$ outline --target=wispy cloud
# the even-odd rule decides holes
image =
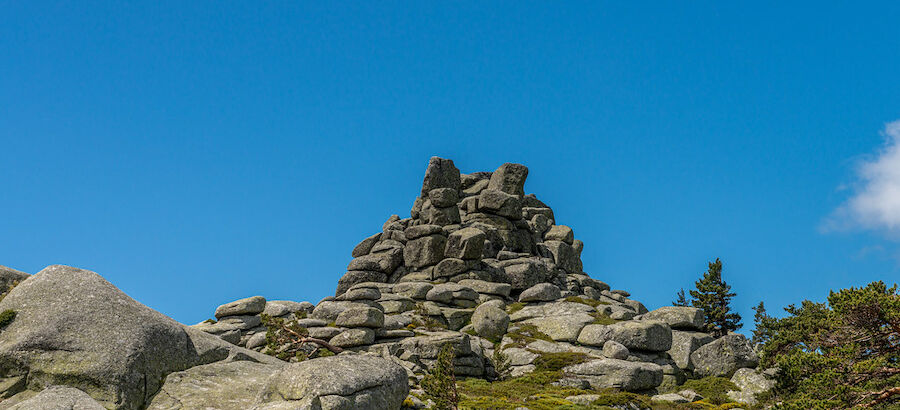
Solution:
[[[885,125],[883,132],[885,143],[881,150],[869,159],[861,162],[856,170],[858,179],[855,185],[854,194],[827,219],[823,227],[826,230],[841,230],[858,228],[883,232],[893,238],[900,238],[900,119]]]

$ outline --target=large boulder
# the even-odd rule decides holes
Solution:
[[[714,340],[712,336],[706,333],[699,332],[672,330],[672,345],[668,352],[671,357],[679,368],[689,370],[693,370],[694,366],[690,359],[691,354],[702,346]]]
[[[672,329],[687,330],[702,330],[705,320],[705,316],[702,309],[682,306],[666,306],[644,314],[641,316],[641,320],[649,320],[660,321],[668,324]]]
[[[702,346],[692,353],[690,357],[694,367],[694,374],[700,377],[713,376],[729,377],[739,368],[754,368],[759,363],[759,358],[746,337],[740,334],[729,334]]]
[[[634,362],[616,359],[605,358],[592,360],[584,363],[568,366],[562,369],[566,379],[577,379],[586,380],[593,389],[615,388],[633,392],[645,390],[657,387],[662,383],[663,375],[662,367],[652,363]]]
[[[409,390],[406,370],[388,359],[366,355],[349,354],[315,359],[285,366],[271,378],[260,397],[262,402],[268,404],[260,409],[351,409],[366,410],[399,409]]]
[[[423,182],[421,192],[421,197],[427,197],[431,190],[441,188],[450,188],[456,190],[460,189],[460,172],[455,166],[452,160],[434,156],[430,159]]]
[[[218,319],[229,316],[254,315],[261,313],[265,309],[266,299],[261,296],[255,296],[238,300],[219,306],[215,312],[215,317]]]
[[[603,346],[607,340],[616,341],[631,350],[637,350],[657,352],[670,350],[672,342],[672,331],[667,325],[661,322],[622,321],[609,325],[586,325],[578,337],[578,342],[585,345],[594,346]]]
[[[493,341],[499,340],[506,332],[510,321],[509,315],[499,308],[491,304],[481,304],[475,311],[471,319],[475,332],[480,336],[486,339]]]
[[[539,302],[552,301],[561,298],[561,290],[557,286],[547,283],[541,283],[524,290],[519,297],[519,302]]]
[[[426,236],[407,242],[403,251],[403,258],[407,266],[414,268],[419,268],[435,264],[441,261],[444,256],[444,250],[448,239],[442,235],[436,234]]]
[[[220,362],[195,367],[168,375],[160,391],[151,401],[146,410],[195,409],[203,409],[213,405],[218,410],[243,410],[253,408],[257,403],[257,397],[264,388],[271,377],[282,368],[281,364],[264,364],[245,361],[237,362]]]
[[[588,314],[572,314],[570,315],[560,315],[540,317],[527,320],[525,323],[533,325],[541,332],[545,334],[555,341],[571,342],[575,342],[585,326],[595,320],[594,317]]]
[[[491,190],[496,190],[521,197],[524,196],[524,184],[528,174],[528,168],[524,165],[512,163],[503,163],[491,176],[487,188]]]
[[[10,309],[17,312],[16,318],[0,334],[0,385],[3,389],[0,394],[7,396],[18,394],[27,395],[51,385],[64,385],[82,390],[107,408],[126,409],[142,409],[159,389],[166,375],[199,365],[226,360],[247,360],[265,363],[280,363],[277,359],[232,345],[211,335],[185,326],[135,301],[94,272],[54,264],[19,284],[0,303],[0,311]]]
[[[463,259],[468,260],[481,258],[483,253],[486,236],[482,230],[471,227],[467,227],[454,232],[450,234],[446,245],[445,254],[446,257]]]

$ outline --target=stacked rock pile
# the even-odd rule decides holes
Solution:
[[[310,313],[315,306],[308,302],[298,302],[282,300],[268,301],[260,295],[248,298],[241,299],[219,306],[215,312],[215,320],[208,320],[192,326],[197,329],[215,335],[228,342],[240,346],[259,351],[265,344],[265,336],[267,328],[262,325],[261,314],[293,321],[296,312]]]
[[[442,346],[452,344],[456,355],[453,371],[459,376],[496,377],[499,370],[516,376],[539,370],[542,356],[565,353],[579,357],[578,363],[563,367],[561,384],[584,389],[613,388],[651,394],[659,390],[672,390],[690,377],[741,375],[741,380],[755,380],[758,358],[743,335],[733,334],[717,339],[702,331],[705,319],[701,310],[688,307],[664,307],[650,312],[626,291],[611,289],[609,285],[584,273],[581,256],[585,244],[575,238],[571,227],[557,224],[553,210],[532,194],[523,193],[528,169],[520,164],[504,164],[495,171],[461,174],[451,160],[434,157],[430,159],[421,190],[407,219],[392,215],[377,233],[356,244],[346,273],[340,278],[335,295],[325,298],[316,305],[303,304],[308,317],[297,320],[314,337],[351,351],[378,354],[404,367],[412,380],[418,380],[432,366]],[[220,322],[194,325],[224,339],[259,350],[264,342],[264,329],[259,325],[258,314],[271,309],[264,299],[251,298],[221,306],[215,313]],[[755,387],[733,394],[748,403],[759,389]],[[507,361],[498,364],[495,349],[500,349]]]

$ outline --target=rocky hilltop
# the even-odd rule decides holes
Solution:
[[[519,164],[504,164],[494,171],[462,174],[451,160],[434,157],[428,163],[421,190],[407,219],[392,215],[379,230],[354,247],[346,273],[338,280],[335,294],[319,302],[269,301],[259,295],[225,304],[215,309],[215,319],[187,327],[136,302],[95,273],[65,266],[51,266],[32,276],[5,268],[0,271],[0,285],[9,290],[0,303],[0,311],[15,312],[0,334],[0,408],[121,409],[377,409],[426,408],[432,404],[420,388],[421,379],[435,367],[442,348],[449,345],[453,353],[452,372],[459,378],[504,379],[522,377],[552,367],[558,377],[550,382],[574,392],[561,401],[588,409],[608,389],[646,394],[658,402],[688,402],[702,398],[696,392],[679,388],[686,380],[707,376],[729,377],[738,388],[727,393],[734,400],[753,405],[755,395],[772,387],[769,375],[755,370],[759,358],[745,337],[736,333],[717,338],[702,331],[705,320],[702,310],[688,307],[664,307],[651,311],[630,295],[584,273],[581,257],[584,246],[570,227],[558,224],[552,209],[524,188],[529,169]],[[304,343],[279,344],[277,330],[289,327]]]

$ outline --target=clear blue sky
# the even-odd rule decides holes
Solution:
[[[187,324],[204,320],[221,303],[251,295],[316,302],[333,291],[357,241],[377,231],[391,214],[408,215],[430,155],[452,158],[463,172],[492,170],[504,162],[523,162],[532,170],[525,188],[553,207],[559,223],[571,226],[585,245],[584,270],[652,307],[670,303],[679,287],[690,287],[711,259],[720,257],[746,323],[752,323],[751,306],[763,299],[771,310],[807,298],[822,300],[829,290],[876,280],[899,281],[898,248],[890,215],[900,215],[896,199],[878,189],[893,187],[892,135],[885,125],[900,118],[900,5],[895,2],[839,3],[769,2],[743,6],[713,2],[375,2],[370,5],[321,5],[328,2],[91,2],[2,1],[0,19],[0,264],[33,273],[50,264],[68,264],[97,271],[136,299]],[[875,167],[889,178],[882,182],[863,170]]]

